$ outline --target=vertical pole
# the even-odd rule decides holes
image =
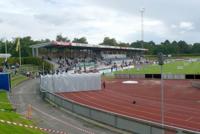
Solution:
[[[160,105],[161,117],[161,121],[162,131],[163,129],[162,134],[166,133],[165,132],[164,127],[164,85],[163,76],[163,72],[164,58],[163,53],[159,52],[161,53],[158,53],[158,64],[160,65],[161,75],[161,84],[160,82],[161,88],[161,93],[160,91],[161,95],[161,101]]]
[[[143,31],[143,13],[144,13],[142,9],[141,14],[141,41],[143,42],[143,36],[144,38]],[[142,44],[142,49],[143,47],[143,43]]]
[[[5,48],[6,60],[7,62],[7,41],[5,41]]]
[[[164,134],[164,93],[163,80],[163,65],[161,65],[161,122],[163,130],[162,133]]]
[[[20,67],[21,65],[21,45],[19,45],[19,57]]]
[[[44,74],[44,59],[43,61],[43,76]]]

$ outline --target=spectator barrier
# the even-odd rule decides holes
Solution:
[[[200,81],[194,81],[193,83],[192,81],[192,86],[196,88],[199,88],[200,90]]]
[[[115,78],[122,79],[142,79],[146,78],[151,79],[161,79],[161,74],[115,74]],[[182,80],[187,79],[200,79],[200,75],[194,74],[163,74],[163,78],[166,79]]]

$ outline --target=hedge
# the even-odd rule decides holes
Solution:
[[[41,58],[33,57],[23,57],[21,60],[22,64],[30,64],[38,66],[41,68],[43,67],[43,62],[44,62],[44,66],[45,70],[49,71],[53,69],[53,65],[46,61],[43,61]],[[8,63],[11,65],[18,63],[19,63],[19,58],[13,57],[9,58],[8,59]],[[2,58],[0,58],[0,63],[3,63],[4,61],[4,59]]]

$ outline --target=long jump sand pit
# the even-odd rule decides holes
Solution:
[[[111,81],[106,81],[106,88],[99,91],[80,92],[72,93],[59,93],[59,95],[64,97],[67,99],[75,101],[89,106],[108,111],[113,112],[127,116],[140,118],[143,119],[160,123],[161,121],[160,101],[161,99],[160,80],[136,80],[139,84],[124,84],[123,82],[124,80],[115,79]],[[190,80],[164,80],[164,118],[165,124],[183,128],[192,130],[196,131],[200,131],[200,90],[196,88],[192,87]],[[136,101],[135,105],[132,101]]]
[[[138,81],[132,81],[128,80],[126,81],[122,81],[123,84],[138,84]]]

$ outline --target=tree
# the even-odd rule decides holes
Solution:
[[[51,40],[47,38],[46,39],[42,39],[38,42],[44,43],[49,42],[51,42]]]
[[[32,40],[30,36],[28,36],[20,38],[20,42],[21,54],[22,57],[27,57],[32,56],[32,52],[30,46],[35,44],[42,43],[42,41],[36,41]],[[16,50],[17,38],[13,38],[10,42],[9,40],[3,41],[1,39],[0,44],[0,53],[5,53],[5,42],[7,43],[7,47],[8,53],[9,53],[14,57],[18,57],[19,55],[19,54]]]
[[[148,49],[147,54],[152,55],[153,53],[153,51],[155,47],[155,43],[152,41],[148,42],[143,42],[145,50],[146,49]]]
[[[141,41],[137,41],[130,44],[132,45],[129,46],[136,48],[141,48],[142,47],[142,43],[145,43]]]
[[[32,55],[31,49],[30,46],[35,44],[37,43],[33,40],[32,40],[30,36],[25,36],[27,37],[20,38],[20,42],[21,54],[22,57],[27,57]],[[13,55],[11,56],[18,57],[19,55],[19,54],[16,50],[17,38],[14,38],[16,39],[12,39],[14,40],[7,45],[9,45],[8,49],[9,47],[8,51]]]
[[[119,44],[118,42],[118,46],[123,47],[129,47],[130,46],[129,43],[120,42]]]
[[[137,41],[130,44],[129,43],[121,42],[118,43],[115,38],[113,38],[105,37],[102,43],[99,44],[103,45],[118,46],[124,47],[128,47],[141,48],[143,43],[144,48],[148,49],[147,53],[145,54],[150,54],[150,55],[154,54],[155,55],[159,53],[159,52],[163,52],[165,54],[200,54],[200,43],[194,43],[193,45],[189,44],[184,41],[174,41],[170,42],[169,40],[164,40],[166,41],[159,43],[161,44],[156,44],[152,41],[146,42]],[[32,54],[30,46],[31,45],[47,42],[49,42],[52,40],[48,39],[34,40],[29,36],[24,37],[20,38],[21,53],[22,57],[25,57],[33,55]],[[16,52],[16,44],[17,38],[13,38],[12,40],[6,40],[0,39],[0,53],[5,53],[5,42],[7,45],[8,53],[9,53],[14,57],[18,57],[20,53]],[[82,38],[75,38],[74,37],[73,42],[82,43],[88,43],[86,38],[84,37],[80,37]],[[63,37],[60,33],[60,35],[57,35],[56,40],[59,41],[64,41],[68,42],[70,41],[67,37]]]
[[[163,45],[170,45],[171,44],[169,40],[164,40],[166,41],[160,43]]]
[[[192,53],[196,54],[200,54],[200,43],[194,43],[192,47]]]
[[[76,43],[81,43],[88,44],[87,39],[84,37],[80,37],[82,38],[73,38],[75,39],[71,42]]]
[[[117,46],[118,45],[116,40],[113,38],[105,37],[102,43],[100,43],[100,45],[104,45],[113,46]]]
[[[56,41],[71,42],[69,41],[71,40],[67,38],[69,37],[63,37],[62,34],[60,34],[56,36]]]
[[[189,46],[186,42],[181,40],[181,41],[178,42],[178,48],[180,53],[182,54],[186,54],[190,53],[190,49],[191,50]]]
[[[5,42],[2,41],[4,40],[0,40],[0,51],[1,53],[5,52]]]

